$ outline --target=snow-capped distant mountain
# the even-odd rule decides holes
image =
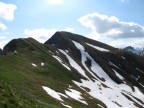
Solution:
[[[124,49],[125,51],[129,51],[135,54],[142,56],[144,56],[144,49],[139,48],[135,48],[131,46],[126,47]]]
[[[142,49],[140,53],[139,54],[139,55],[144,56],[144,49]]]

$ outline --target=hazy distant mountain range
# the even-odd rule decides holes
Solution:
[[[127,51],[128,51],[141,56],[144,56],[144,49],[139,48],[135,48],[131,46],[127,46],[129,47],[125,47],[124,50]]]

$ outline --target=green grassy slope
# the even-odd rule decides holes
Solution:
[[[64,92],[68,87],[70,85],[74,87],[76,90],[76,86],[72,82],[72,80],[77,80],[77,81],[82,77],[75,72],[75,69],[72,73],[65,68],[56,60],[52,56],[52,55],[45,46],[36,41],[31,38],[27,38],[29,39],[21,39],[13,40],[5,46],[4,51],[5,51],[5,55],[0,56],[0,92],[0,98],[1,96],[0,102],[0,106],[4,108],[12,108],[16,107],[31,108],[63,108],[64,106],[57,100],[48,95],[47,94],[42,88],[42,86],[46,86],[51,88],[57,91],[58,92],[64,93]],[[84,108],[87,106],[83,104],[72,99],[65,99],[64,97],[65,102],[72,106],[76,108]],[[100,101],[95,99],[92,102],[92,100],[88,98],[87,100],[90,104],[91,103],[90,107],[96,106],[96,103],[101,103]],[[32,66],[31,63],[33,63],[37,65],[37,67]],[[41,62],[42,63],[46,64],[43,66],[41,66]],[[81,90],[79,91],[83,92],[85,91]],[[13,52],[17,51],[17,53]]]
[[[55,106],[59,106],[63,107],[61,104],[46,94],[44,90],[43,90],[41,86],[48,86],[57,90],[62,91],[63,89],[59,86],[57,86],[61,84],[65,85],[63,87],[67,85],[63,82],[68,82],[74,77],[69,71],[68,74],[64,74],[67,70],[60,65],[56,60],[49,55],[49,52],[46,51],[45,47],[41,44],[32,39],[19,39],[17,40],[13,40],[17,42],[15,43],[11,42],[11,44],[15,44],[15,49],[13,49],[17,51],[17,54],[15,54],[11,51],[9,51],[6,55],[2,56],[0,56],[0,65],[1,63],[0,70],[0,79],[2,79],[1,83],[1,87],[4,92],[1,92],[2,98],[0,101],[0,104],[4,106],[10,106],[8,107],[15,106],[16,103],[19,106],[23,106],[35,107],[33,106],[42,107],[53,107],[53,103]],[[34,63],[38,65],[37,67],[33,67],[30,63]],[[41,66],[40,64],[41,62],[45,63],[45,66]],[[10,99],[15,102],[12,103],[8,100]]]

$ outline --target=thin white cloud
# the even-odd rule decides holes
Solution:
[[[42,43],[43,43],[48,39],[57,31],[59,30],[55,29],[49,29],[42,28],[38,29],[26,29],[24,32],[25,34],[33,38]]]
[[[57,5],[62,4],[64,0],[48,0],[48,3],[52,5]]]
[[[49,39],[55,32],[60,31],[62,30],[54,29],[50,29],[40,28],[38,29],[25,29],[24,33],[28,36],[33,38],[42,43],[43,43]],[[70,27],[66,28],[62,31],[64,31],[70,32],[74,31],[74,29]]]
[[[89,14],[85,15],[78,19],[78,23],[79,21],[82,25],[91,30],[91,32],[87,34],[87,37],[104,42],[106,42],[106,43],[116,47],[124,47],[128,45],[134,45],[138,47],[144,47],[144,26],[138,24],[133,22],[128,22],[120,21],[117,17],[113,16],[101,15],[103,14],[95,13],[91,13],[93,14]],[[132,41],[132,40],[136,40],[134,41]]]
[[[5,31],[7,27],[2,23],[0,23],[0,29],[4,31],[4,29]]]
[[[6,38],[8,37],[4,36],[0,36],[0,48],[3,48],[8,42],[8,40]]]
[[[9,42],[7,40],[3,40],[1,41],[0,42],[0,48],[3,49],[3,47]]]
[[[6,38],[6,36],[0,36],[0,41]]]
[[[127,46],[132,46],[136,48],[144,48],[144,38],[138,39],[140,38],[134,38],[136,39],[132,39],[118,40],[114,40],[109,43],[110,45],[115,47],[122,48],[126,47]]]
[[[17,8],[16,5],[12,4],[8,4],[1,2],[0,3],[0,20],[3,20],[12,21],[14,17],[14,12]],[[6,25],[1,22],[0,23],[0,28],[1,30],[5,30],[7,28]]]
[[[94,32],[98,32],[96,33],[100,35],[100,36],[104,36],[110,38],[133,38],[144,37],[144,27],[138,24],[131,22],[126,22],[120,21],[117,17],[113,16],[101,15],[103,14],[95,13],[91,13],[93,14],[88,14],[78,19],[79,22],[84,26],[91,29],[93,33]]]

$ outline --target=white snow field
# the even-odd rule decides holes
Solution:
[[[87,103],[85,102],[83,97],[82,97],[80,92],[76,90],[72,89],[69,89],[69,91],[65,90],[65,93],[72,98],[78,101],[87,105]]]
[[[33,63],[30,64],[34,67],[37,67],[37,65]]]
[[[46,94],[48,94],[52,97],[60,101],[64,101],[61,99],[61,95],[62,96],[66,98],[69,98],[67,96],[61,93],[57,92],[54,90],[48,87],[44,86],[41,87],[48,93]]]
[[[118,78],[122,80],[124,80],[124,79],[116,70],[112,69],[115,73]]]
[[[89,79],[85,73],[85,72],[73,59],[64,51],[60,49],[59,50],[60,52],[64,54],[67,58],[71,66],[74,68],[82,75],[86,78]]]
[[[87,45],[92,47],[96,49],[97,50],[105,52],[111,52],[107,49],[96,46],[92,45],[93,44],[86,43]]]
[[[57,56],[55,56],[53,55],[54,58],[60,62],[58,63],[61,63],[66,69],[71,70],[70,67],[69,67],[65,64],[63,62],[61,58]]]
[[[81,52],[82,58],[82,64],[84,64],[85,58],[89,58],[91,61],[91,70],[101,78],[103,78],[106,80],[104,81],[98,80],[98,78],[97,77],[94,83],[94,81],[81,79],[82,83],[74,81],[72,81],[82,89],[84,88],[82,87],[86,87],[90,89],[90,92],[88,92],[91,96],[102,101],[108,108],[117,108],[121,107],[128,108],[137,108],[137,106],[133,103],[135,102],[140,104],[143,108],[144,106],[144,104],[143,104],[139,102],[134,98],[132,97],[135,97],[143,102],[144,102],[144,95],[140,92],[138,88],[137,89],[136,87],[134,92],[131,87],[125,84],[118,84],[111,79],[106,73],[86,51],[85,53],[85,50],[83,46],[79,43],[74,41],[72,41],[75,45]],[[124,79],[118,72],[114,71],[117,76],[122,80]],[[113,63],[109,61],[110,65],[112,65],[116,67],[116,68],[120,68],[114,64]],[[124,95],[131,98],[132,100],[132,101],[125,97]],[[139,95],[135,92],[137,92],[142,95]],[[86,69],[88,70],[88,66]],[[85,64],[84,67],[86,67]],[[85,56],[87,57],[82,57]]]

